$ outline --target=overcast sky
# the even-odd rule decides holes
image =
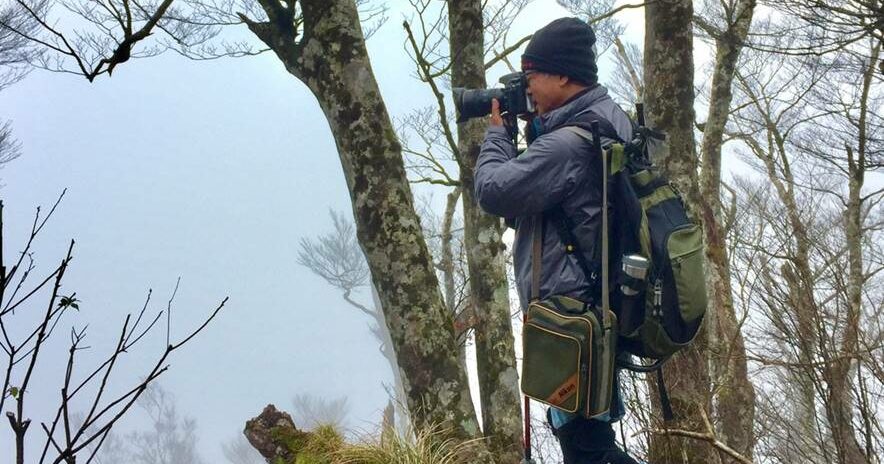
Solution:
[[[229,304],[207,330],[171,359],[171,369],[160,382],[176,396],[180,412],[198,421],[201,453],[212,462],[222,462],[220,444],[239,433],[244,423],[269,402],[289,410],[293,394],[307,393],[328,398],[348,396],[352,408],[351,427],[371,430],[378,422],[387,397],[382,385],[391,381],[387,366],[367,328],[368,319],[349,307],[329,285],[296,263],[299,241],[330,230],[329,208],[350,214],[349,198],[330,130],[316,101],[305,86],[287,73],[274,55],[196,62],[168,53],[156,58],[129,61],[91,84],[82,77],[38,71],[0,94],[0,117],[10,119],[25,154],[0,170],[4,206],[4,252],[8,260],[24,245],[36,206],[49,207],[66,187],[67,194],[34,248],[39,274],[46,274],[62,257],[70,239],[76,240],[75,258],[65,278],[64,294],[76,292],[81,312],[69,315],[65,323],[88,327],[89,351],[82,353],[81,373],[112,348],[126,314],[139,310],[150,288],[154,289],[151,312],[163,310],[179,275],[182,282],[173,307],[172,338],[183,336],[199,324],[226,295]],[[413,67],[402,46],[405,36],[400,23],[408,3],[391,1],[390,20],[368,43],[375,73],[391,114],[398,117],[434,101],[425,86],[413,78]],[[29,404],[32,418],[45,421],[56,401],[67,332],[59,332],[48,349]],[[126,356],[119,373],[119,388],[136,381],[164,346],[164,329]],[[513,37],[519,37],[567,13],[550,0],[536,0],[519,20]],[[639,10],[623,17],[632,24],[629,35],[640,41]],[[123,424],[125,430],[139,427],[134,420]],[[504,70],[488,74],[491,82]]]

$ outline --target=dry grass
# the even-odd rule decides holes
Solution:
[[[459,442],[447,437],[444,430],[436,428],[415,433],[415,438],[404,438],[393,432],[382,433],[380,439],[360,444],[349,445],[343,448],[337,453],[335,462],[342,464],[452,464],[463,462],[463,455],[469,452],[471,442]]]

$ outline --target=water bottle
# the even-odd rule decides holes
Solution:
[[[635,280],[630,280],[621,284],[621,290],[624,295],[629,296],[635,296],[643,289],[649,266],[649,262],[647,258],[637,254],[624,255],[622,259],[622,272],[627,276]]]

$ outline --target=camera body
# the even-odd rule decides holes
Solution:
[[[518,116],[535,112],[534,108],[526,94],[527,82],[526,75],[520,71],[502,76],[499,80],[504,88],[477,89],[453,88],[454,102],[457,115],[457,123],[461,123],[473,118],[487,116],[491,111],[492,99],[497,99],[500,105],[500,113],[514,119]]]

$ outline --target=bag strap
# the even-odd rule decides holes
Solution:
[[[665,383],[662,368],[657,370],[657,379],[658,393],[660,397],[661,405],[664,421],[670,422],[675,419],[675,415],[673,411],[671,403]]]
[[[534,302],[540,300],[540,282],[542,266],[543,227],[543,214],[541,213],[532,217],[532,234],[533,238],[532,253],[532,281],[530,301]]]
[[[532,279],[530,301],[535,302],[540,299],[540,282],[542,266],[543,222],[543,213],[533,215],[532,222]],[[531,455],[531,443],[530,398],[526,395],[524,398],[524,429],[523,452],[523,459],[522,464],[534,464]],[[527,321],[527,307],[523,313],[523,323]]]

